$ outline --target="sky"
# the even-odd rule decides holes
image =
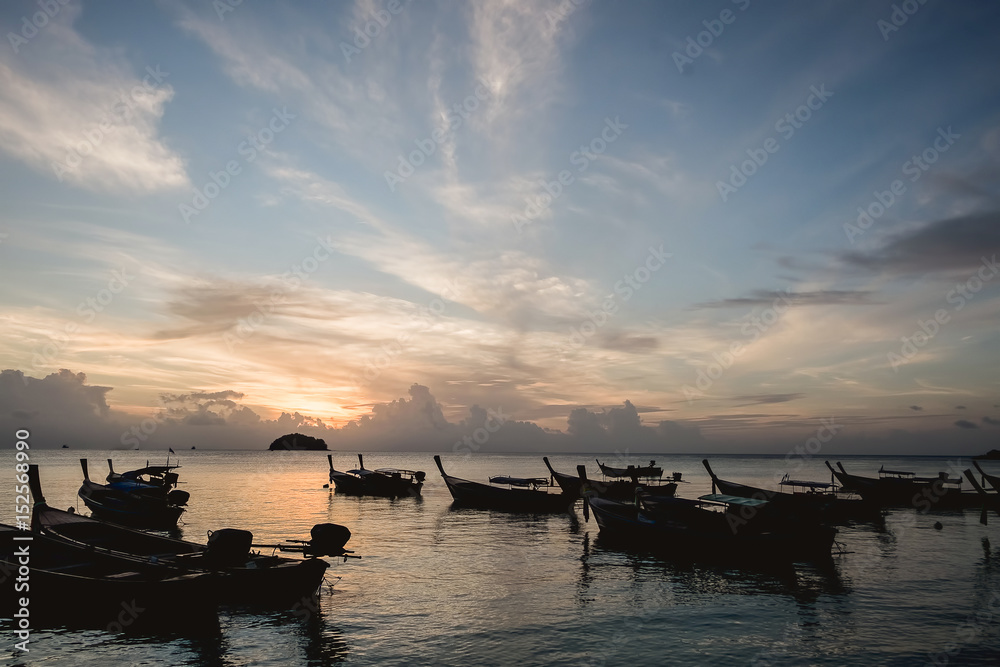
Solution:
[[[388,450],[680,452],[974,454],[996,447],[1000,433],[1000,88],[996,81],[1000,8],[995,2],[768,2],[745,0],[685,3],[548,0],[293,2],[111,2],[15,0],[0,7],[0,376],[0,431],[28,430],[39,447],[164,448],[263,448],[282,433],[309,432],[336,448]]]

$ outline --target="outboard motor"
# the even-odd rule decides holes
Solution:
[[[304,548],[303,553],[308,556],[340,556],[345,554],[344,547],[351,537],[351,533],[349,529],[341,525],[329,523],[315,524],[310,532],[312,538]]]
[[[222,567],[227,567],[243,565],[249,559],[253,536],[250,531],[228,528],[209,532],[208,541],[205,557],[213,566]]]
[[[167,495],[167,502],[180,506],[185,505],[188,501],[190,496],[189,492],[177,489],[170,491]]]
[[[419,483],[422,483],[425,479],[426,475],[425,472],[421,471],[416,471],[414,475],[414,479]]]

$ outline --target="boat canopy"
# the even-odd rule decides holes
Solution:
[[[827,489],[834,486],[832,483],[808,481],[794,480],[788,479],[787,475],[780,481],[780,485],[790,486],[794,486],[813,489]]]
[[[419,471],[408,470],[404,469],[390,468],[380,468],[374,471],[384,475],[390,475],[397,474],[414,476]]]
[[[490,482],[496,484],[504,484],[512,486],[524,487],[539,486],[547,486],[549,482],[548,478],[521,478],[506,476],[497,476],[488,478]]]
[[[180,467],[180,465],[165,465],[161,466],[149,466],[136,470],[120,473],[124,477],[134,477],[142,475],[158,476],[162,476],[170,471]]]
[[[914,472],[903,471],[887,470],[883,466],[878,470],[881,477],[889,476],[920,483],[932,483],[938,481],[949,484],[961,485],[963,479],[959,478],[949,478],[947,472],[939,472],[937,477],[916,477]]]
[[[909,471],[904,471],[890,470],[884,469],[883,465],[879,470],[880,475],[889,475],[903,477],[913,477],[916,473]]]
[[[768,501],[763,499],[741,497],[724,494],[708,494],[699,497],[700,500],[731,505],[737,505],[747,507],[759,507],[768,504]]]

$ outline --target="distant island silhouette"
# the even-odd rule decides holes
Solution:
[[[303,434],[294,433],[282,436],[273,441],[269,446],[269,450],[273,451],[280,450],[298,450],[327,451],[328,447],[324,440]]]
[[[992,449],[986,454],[973,457],[974,459],[979,460],[1000,460],[1000,450]]]

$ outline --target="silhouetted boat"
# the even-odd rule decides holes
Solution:
[[[844,487],[854,489],[867,501],[876,503],[884,507],[913,507],[922,512],[934,509],[943,510],[953,510],[979,507],[982,501],[975,492],[963,492],[961,488],[961,478],[949,478],[945,472],[941,472],[935,477],[917,477],[914,472],[891,470],[880,467],[877,478],[864,477],[847,473],[842,464],[838,461],[836,470],[826,461],[827,466]]]
[[[1000,493],[1000,476],[990,474],[983,471],[978,462],[974,460],[973,464],[978,472],[979,472],[984,482],[984,486],[989,485],[995,492]],[[990,451],[996,451],[995,449]]]
[[[991,493],[983,488],[969,469],[964,469],[964,476],[969,480],[980,500],[982,506],[980,518],[980,522],[984,525],[988,525],[988,510],[992,509],[1000,516],[1000,485],[996,485],[984,475],[984,481],[989,482],[995,491]],[[977,464],[977,470],[982,471]]]
[[[31,627],[63,625],[123,632],[178,630],[210,632],[219,630],[217,613],[218,583],[216,576],[202,572],[181,574],[165,568],[158,571],[137,568],[137,563],[127,559],[106,559],[88,549],[82,549],[39,533],[20,530],[0,524],[0,569],[14,572],[24,565],[23,556],[27,549],[27,588],[15,591],[16,576],[0,577],[0,615],[10,618],[18,610],[20,598],[28,598]]]
[[[828,460],[825,464],[834,476],[840,483],[843,490],[859,493],[864,489],[872,494],[878,479],[848,474],[840,462],[837,463],[838,469],[834,469]]]
[[[107,459],[109,470],[106,481],[117,488],[129,491],[136,490],[147,492],[151,489],[160,489],[164,493],[168,494],[171,501],[179,505],[184,505],[189,500],[190,494],[178,488],[179,476],[173,471],[179,468],[179,465],[155,465],[151,466],[147,463],[145,467],[121,473],[116,473],[113,468],[113,462],[111,458]]]
[[[554,469],[549,461],[547,456],[543,456],[543,461],[550,472],[552,479],[560,488],[564,494],[575,499],[580,498],[580,492],[582,481],[578,476],[558,472]]]
[[[604,465],[600,461],[595,459],[601,471],[605,476],[623,478],[657,478],[661,477],[663,472],[662,468],[655,466],[655,461],[650,461],[650,466],[634,466],[630,465],[625,468],[621,468]]]
[[[419,496],[425,476],[425,472],[391,468],[383,468],[372,470],[364,468],[362,455],[358,454],[359,468],[345,472],[334,470],[331,454],[327,456],[330,469],[329,476],[330,482],[335,484],[337,494],[360,495],[391,497]]]
[[[186,492],[177,490],[171,491],[171,485],[163,475],[152,479],[162,480],[161,484],[146,482],[140,473],[150,468],[118,475],[112,471],[108,476],[109,484],[103,485],[92,481],[89,476],[87,459],[80,459],[84,479],[78,494],[95,517],[123,525],[151,528],[171,528],[175,527],[189,496]],[[167,472],[175,481],[177,474]]]
[[[771,490],[721,479],[714,472],[706,458],[702,462],[712,479],[713,491],[717,488],[720,493],[739,497],[760,499],[770,501],[775,509],[791,514],[807,516],[813,513],[819,520],[841,522],[857,519],[869,519],[878,516],[880,506],[861,497],[852,497],[841,492],[833,485],[829,483],[798,480],[791,479],[786,474],[780,482],[778,486],[787,487],[789,491]]]
[[[707,494],[696,500],[689,499],[647,496],[640,491],[634,504],[593,497],[586,499],[603,535],[624,540],[644,548],[686,558],[740,562],[764,562],[829,559],[836,531],[832,527],[818,523],[789,522],[782,514],[774,513],[769,501],[718,494]]]
[[[29,483],[34,500],[31,529],[51,537],[87,549],[91,554],[113,560],[130,560],[139,571],[157,571],[164,569],[179,574],[190,572],[216,572],[219,576],[221,598],[226,601],[274,604],[290,604],[312,594],[321,583],[328,564],[321,556],[348,556],[351,552],[343,548],[350,538],[350,530],[336,524],[319,524],[313,527],[310,541],[296,541],[290,544],[254,545],[252,533],[243,530],[223,529],[210,534],[208,544],[204,545],[148,533],[49,507],[44,501],[36,464],[29,467]],[[251,550],[252,546],[277,550],[302,552],[307,558],[301,559],[262,554]]]
[[[650,494],[666,496],[673,496],[676,492],[678,485],[675,481],[662,483],[651,479],[646,482],[635,479],[608,481],[588,480],[590,490],[594,492],[600,497],[628,501],[633,500],[637,488],[641,488]],[[579,498],[582,481],[580,477],[555,471],[546,456],[542,458],[551,474],[552,478],[564,493],[574,498]],[[680,473],[674,473],[674,478],[680,480]]]
[[[563,492],[551,493],[552,486],[547,478],[517,478],[505,476],[490,477],[490,485],[453,477],[445,472],[439,455],[435,455],[434,460],[456,504],[473,507],[523,512],[552,513],[568,511],[576,498]]]

